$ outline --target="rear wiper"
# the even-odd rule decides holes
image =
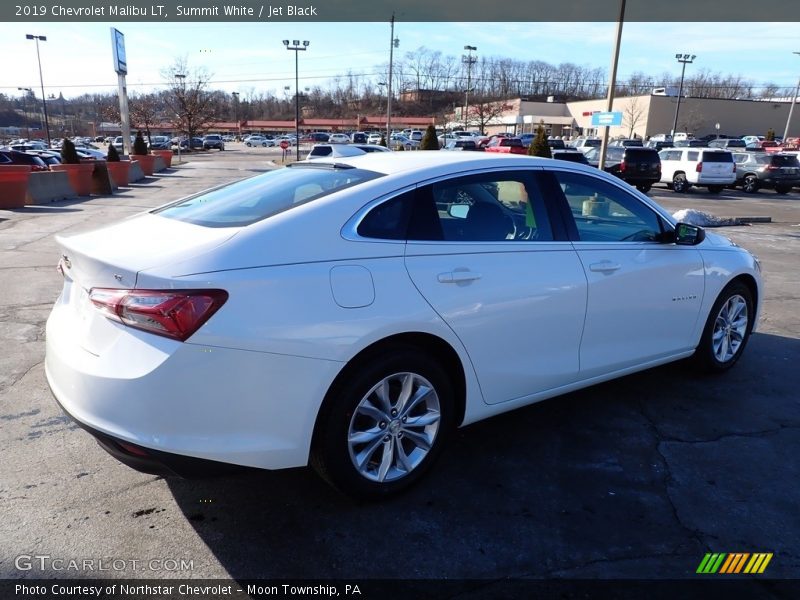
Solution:
[[[330,163],[318,161],[314,162],[292,163],[285,166],[288,168],[311,168],[334,169],[355,169],[355,166],[343,163]]]

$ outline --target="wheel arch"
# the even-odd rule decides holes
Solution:
[[[758,315],[759,299],[758,291],[759,292],[757,283],[755,279],[751,274],[743,273],[732,279],[731,283],[736,282],[741,282],[747,287],[751,294],[753,302],[754,315]],[[754,322],[752,326],[756,326]]]
[[[447,341],[433,334],[420,332],[407,332],[386,337],[371,344],[363,349],[350,359],[337,375],[329,387],[317,412],[312,439],[312,447],[317,436],[320,425],[324,420],[320,418],[334,399],[336,392],[354,371],[371,358],[397,347],[413,348],[431,354],[436,359],[440,361],[442,367],[448,375],[453,388],[455,415],[454,421],[457,427],[463,422],[466,408],[466,372],[457,352]]]

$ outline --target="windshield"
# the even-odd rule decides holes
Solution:
[[[343,169],[326,166],[316,168],[309,165],[279,169],[175,202],[152,212],[161,216],[208,227],[239,227],[246,226],[287,210],[333,193],[381,177],[379,173],[353,168]]]

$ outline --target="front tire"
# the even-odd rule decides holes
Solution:
[[[329,392],[318,417],[310,459],[310,463],[322,478],[342,492],[355,498],[372,499],[386,497],[406,489],[415,483],[431,466],[440,452],[454,424],[454,407],[452,385],[446,373],[434,358],[412,347],[398,346],[371,358],[348,375]]]
[[[743,178],[742,188],[744,192],[749,193],[756,193],[760,187],[759,184],[758,177],[754,175],[748,175]]]
[[[755,313],[752,295],[749,288],[740,281],[734,281],[724,288],[711,310],[699,344],[692,359],[696,366],[704,371],[713,373],[725,371],[733,366],[743,353],[754,325],[753,320]]]
[[[680,173],[673,177],[672,187],[674,192],[679,193],[683,193],[687,192],[689,188],[689,184],[684,174]]]

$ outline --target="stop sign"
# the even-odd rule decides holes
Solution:
[[[283,150],[287,149],[290,145],[290,143],[286,140],[282,140],[279,145]]]

